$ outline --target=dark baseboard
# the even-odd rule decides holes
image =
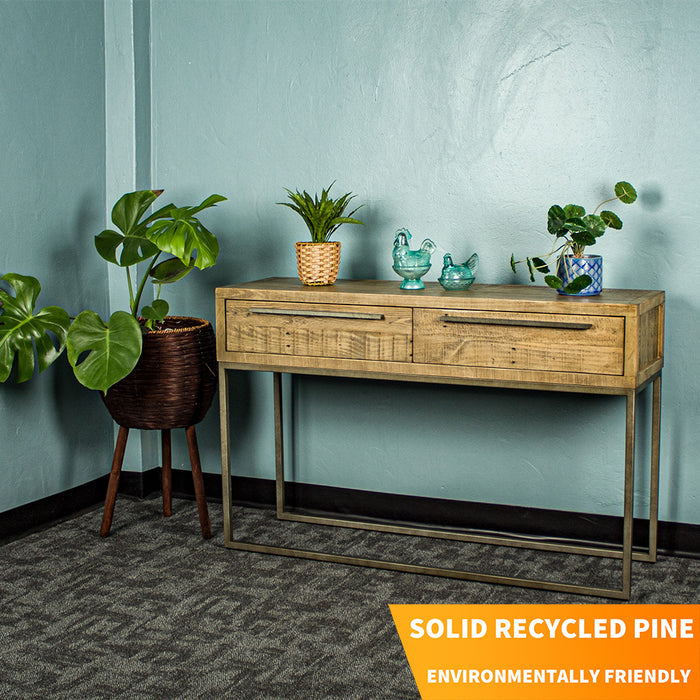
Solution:
[[[307,484],[287,484],[285,500],[288,509],[333,516],[354,516],[370,521],[430,525],[435,527],[490,532],[502,532],[575,542],[596,542],[617,546],[622,540],[622,517],[532,508],[387,494]],[[680,556],[700,557],[700,525],[666,522],[659,522],[658,547],[661,553]],[[275,483],[271,480],[235,476],[232,480],[232,500],[237,505],[273,507],[275,502]],[[184,470],[173,470],[173,493],[179,497],[194,498],[191,473]],[[221,476],[204,472],[205,490],[209,501],[221,502],[222,497]],[[634,519],[634,544],[638,547],[648,546],[648,519]],[[151,484],[151,491],[159,491],[160,470],[155,469],[141,476]],[[144,494],[142,486],[140,492],[130,492],[135,496]]]
[[[95,504],[104,500],[107,487],[108,475],[60,493],[11,509],[0,514],[0,543],[5,542],[35,531],[90,509],[94,508]]]
[[[490,533],[506,533],[561,541],[602,543],[617,547],[622,540],[622,517],[545,509],[378,493],[307,484],[287,484],[285,500],[287,509],[333,516],[354,516],[371,521],[426,525],[442,528]],[[668,522],[660,522],[658,528],[658,548],[660,553],[678,556],[700,557],[700,525]],[[235,476],[232,482],[232,499],[235,504],[273,506],[275,501],[275,481]],[[634,519],[634,546],[643,547],[648,545],[648,519]],[[217,483],[212,483],[210,492],[221,498],[221,484],[218,476]]]
[[[547,539],[594,542],[613,545],[619,544],[622,536],[622,517],[523,507],[387,494],[307,484],[287,484],[285,497],[287,508],[315,514],[358,517],[369,521],[429,525],[433,527],[486,532],[503,532]],[[0,514],[0,542],[13,539],[103,503],[107,482],[106,476],[65,492]],[[668,522],[659,522],[658,545],[660,553],[681,556],[700,557],[700,525]],[[232,500],[237,505],[272,507],[275,501],[275,483],[271,480],[235,476],[232,480]],[[160,468],[142,472],[123,472],[120,479],[120,494],[141,498],[160,491]],[[184,470],[173,470],[173,494],[178,497],[194,498],[191,472]],[[221,475],[203,473],[208,502],[222,501]],[[634,519],[635,546],[644,547],[648,542],[648,520]]]
[[[152,494],[161,490],[161,468],[153,468],[145,472],[138,472],[122,471],[120,476],[119,485],[119,493],[138,498],[144,498]],[[176,470],[183,475],[191,473],[181,470]],[[194,491],[190,484],[190,492]]]

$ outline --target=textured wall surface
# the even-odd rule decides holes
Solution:
[[[595,248],[604,255],[606,286],[660,288],[668,292],[667,359],[664,388],[661,517],[700,523],[699,476],[696,468],[698,399],[696,299],[697,266],[686,252],[695,236],[699,94],[690,77],[697,72],[700,4],[693,2],[516,2],[369,0],[349,3],[308,1],[202,2],[153,0],[152,7],[153,181],[193,199],[214,190],[232,198],[212,219],[224,241],[220,265],[180,288],[182,305],[212,315],[211,286],[264,276],[295,275],[293,241],[305,237],[303,223],[276,203],[284,197],[282,187],[317,189],[337,179],[336,190],[357,192],[366,226],[341,229],[341,276],[392,278],[390,251],[394,230],[405,225],[419,238],[428,236],[463,260],[475,250],[481,255],[480,282],[527,282],[523,274],[513,278],[507,259],[548,250],[545,217],[550,204],[576,202],[594,209],[618,179],[629,179],[641,193],[637,205],[616,208],[625,224],[622,232],[610,232]],[[295,381],[294,476],[302,480],[350,487],[620,513],[624,401],[614,399],[315,379]],[[242,474],[272,475],[269,378],[234,375],[234,469]],[[208,418],[204,468],[217,471],[216,427]],[[637,485],[638,512],[648,503],[648,482],[642,477]],[[649,410],[642,404],[640,441],[647,435]],[[436,280],[439,265],[426,276]]]
[[[528,283],[524,275],[512,276],[507,259],[547,250],[546,213],[551,204],[574,202],[593,208],[619,178],[637,186],[641,199],[632,207],[617,206],[625,229],[607,234],[595,248],[605,256],[605,286],[667,290],[666,361],[663,402],[661,518],[700,524],[700,475],[697,471],[699,395],[697,300],[698,269],[693,260],[697,203],[698,88],[700,5],[692,0],[662,4],[652,1],[373,0],[141,0],[133,5],[139,32],[150,21],[150,48],[135,31],[133,73],[136,102],[124,112],[135,127],[131,171],[140,187],[148,185],[143,156],[150,158],[153,187],[166,187],[168,198],[186,204],[217,191],[231,200],[205,215],[208,225],[220,235],[223,251],[217,268],[191,275],[168,295],[175,313],[213,317],[213,287],[265,276],[295,274],[293,242],[306,236],[302,222],[282,206],[283,187],[319,189],[336,179],[336,192],[355,191],[366,226],[341,228],[342,277],[394,278],[389,255],[395,229],[406,226],[419,238],[429,237],[462,260],[475,250],[482,257],[478,281]],[[348,487],[610,513],[621,512],[624,408],[619,399],[336,380],[294,380],[293,475],[300,480]],[[73,259],[78,241],[100,229],[104,199],[102,3],[62,2],[0,2],[3,70],[0,93],[1,143],[10,156],[0,163],[2,226],[1,269],[22,271],[15,262],[31,250],[27,270],[43,276],[50,301],[64,303],[105,280],[92,277],[98,268],[79,259],[81,275],[62,275],[62,264]],[[110,453],[109,425],[78,450],[64,425],[93,404],[76,389],[56,391],[72,380],[56,367],[54,380],[1,389],[2,442],[14,445],[2,467],[17,482],[13,505],[79,481],[93,450]],[[232,376],[234,470],[245,475],[271,477],[273,466],[270,378],[239,373]],[[219,470],[218,419],[214,408],[199,429],[204,470]],[[39,465],[50,448],[78,460],[43,473]],[[123,38],[109,37],[107,77],[115,78]],[[648,501],[648,483],[643,476],[636,485],[639,515]],[[122,145],[107,146],[106,162],[120,162]],[[639,438],[647,436],[649,409],[643,401]],[[9,428],[7,414],[27,413]],[[37,424],[47,444],[35,441]]]
[[[57,303],[73,314],[89,306],[102,313],[107,309],[105,269],[92,249],[92,237],[103,227],[105,151],[104,116],[104,54],[102,4],[93,2],[13,1],[0,1],[0,215],[0,275],[11,272],[39,277],[43,288],[37,308]],[[110,469],[112,427],[97,395],[78,386],[63,357],[40,377],[22,385],[0,384],[0,511],[51,495],[100,476]]]

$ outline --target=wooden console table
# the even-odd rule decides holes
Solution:
[[[419,291],[401,291],[397,280],[338,281],[332,286],[306,287],[296,279],[273,278],[216,289],[217,353],[220,371],[221,439],[225,546],[236,549],[455,578],[624,599],[630,598],[632,560],[656,560],[661,378],[663,355],[664,293],[660,291],[619,290],[607,289],[597,297],[565,297],[543,287],[474,284],[467,292],[446,292],[434,282]],[[447,531],[291,513],[285,509],[282,416],[282,373],[289,373],[441,383],[504,388],[619,395],[626,399],[623,535],[619,548],[546,542],[526,538]],[[622,560],[621,588],[603,588],[393,562],[238,541],[232,535],[228,370],[230,370],[272,371],[274,379],[277,517],[281,519],[439,538],[616,558]],[[652,384],[649,546],[645,551],[633,551],[632,541],[636,406],[638,392]]]

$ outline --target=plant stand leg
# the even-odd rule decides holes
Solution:
[[[198,509],[201,530],[203,538],[207,539],[211,538],[211,530],[204,487],[197,441],[196,435],[195,426],[189,426],[186,431],[194,488]]]
[[[110,532],[120,475],[128,437],[129,429],[122,426],[120,426],[114,453],[106,497],[100,534],[103,537],[107,537]]]
[[[168,429],[161,431],[162,465],[162,482],[163,512],[165,517],[170,517],[172,512],[172,462],[171,439],[171,431]]]

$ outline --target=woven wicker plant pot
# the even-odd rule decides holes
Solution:
[[[217,369],[215,335],[210,322],[202,319],[183,317],[166,317],[161,330],[148,331],[144,329],[142,354],[132,373],[110,388],[102,398],[113,419],[121,426],[128,428],[164,430],[189,427],[201,421],[211,405],[217,387]]]
[[[337,241],[320,243],[308,242],[296,242],[297,267],[299,276],[304,285],[312,286],[333,284],[337,278],[339,269],[341,244]]]

